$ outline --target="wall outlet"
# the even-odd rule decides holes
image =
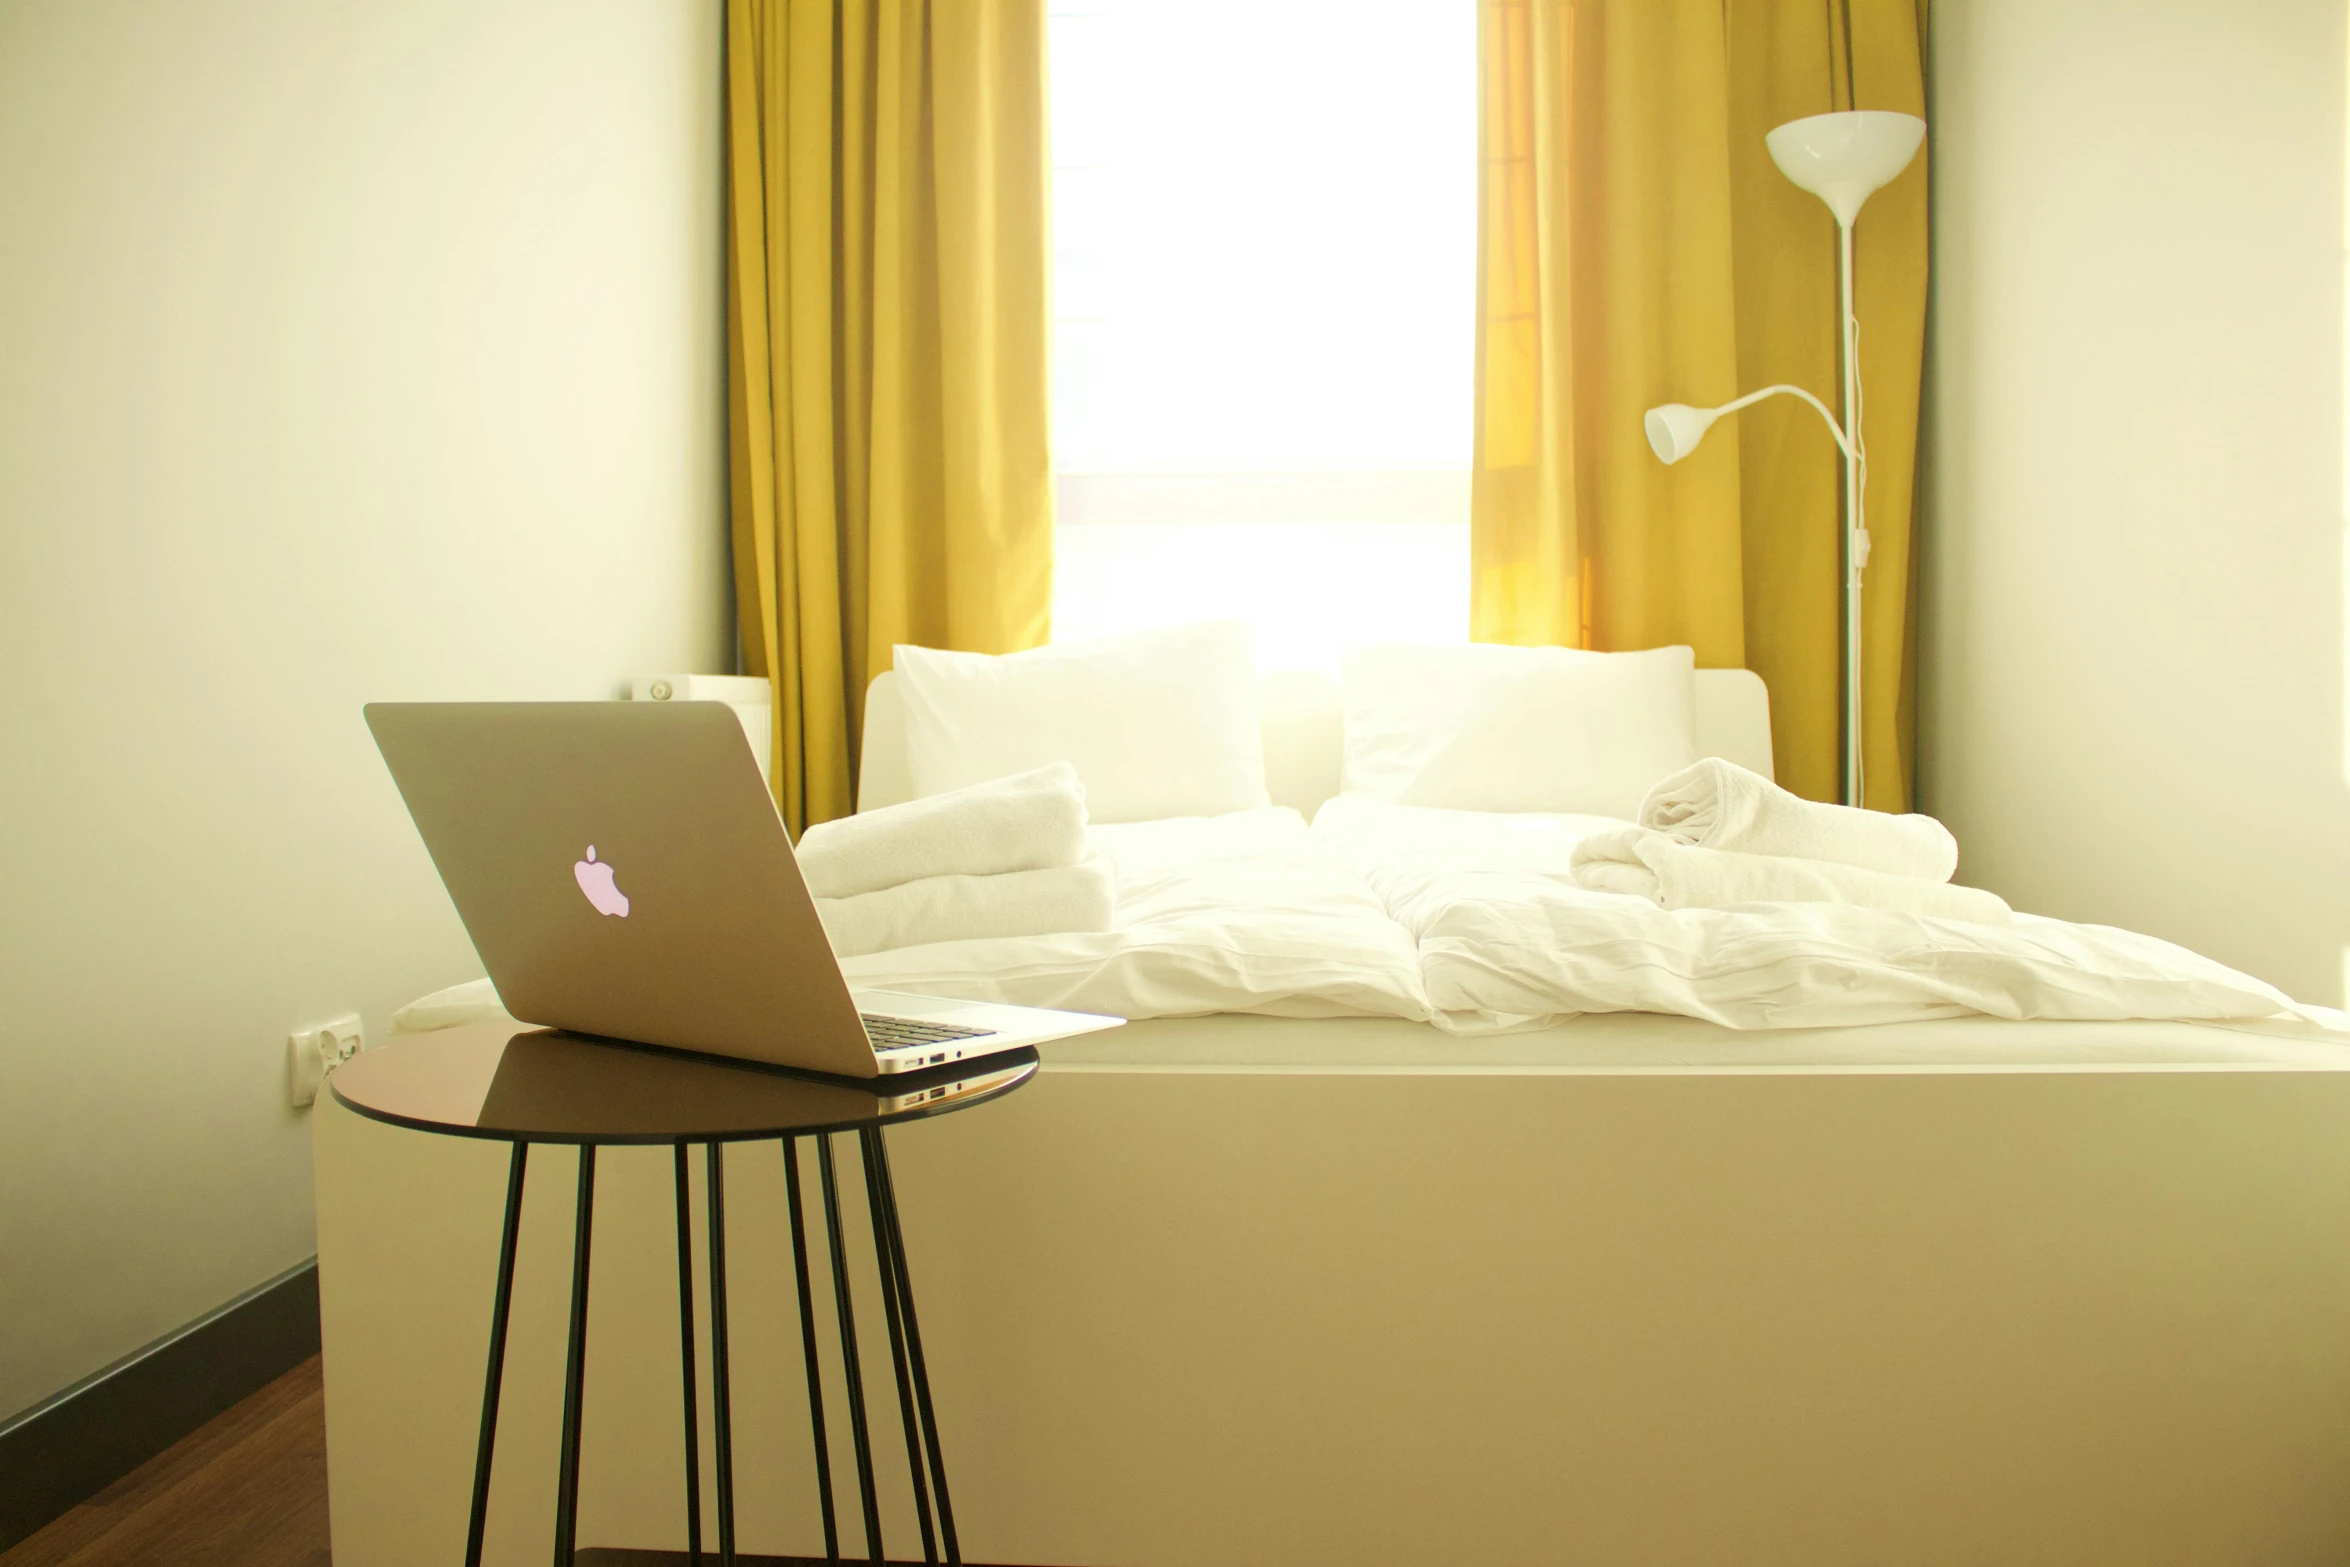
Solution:
[[[288,1082],[290,1102],[297,1107],[311,1105],[327,1073],[359,1052],[365,1045],[360,1017],[351,1013],[319,1025],[299,1029],[288,1037]]]

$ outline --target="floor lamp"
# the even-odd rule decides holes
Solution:
[[[1857,323],[1853,308],[1853,225],[1866,199],[1910,164],[1923,140],[1926,122],[1912,115],[1882,111],[1847,111],[1798,119],[1769,131],[1765,142],[1777,167],[1797,186],[1822,198],[1839,224],[1842,423],[1809,391],[1777,383],[1710,410],[1672,403],[1648,410],[1644,422],[1647,439],[1659,459],[1669,465],[1690,453],[1714,421],[1771,395],[1792,394],[1812,406],[1827,424],[1845,461],[1842,597],[1843,802],[1855,806],[1862,804],[1861,687],[1861,579],[1870,548],[1863,504],[1867,463],[1860,421],[1861,398]]]

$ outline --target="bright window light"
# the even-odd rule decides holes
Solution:
[[[1476,7],[1449,0],[1061,0],[1051,10],[1054,268],[1053,418],[1059,513],[1054,624],[1061,639],[1232,614],[1251,619],[1268,666],[1329,665],[1351,643],[1375,639],[1462,640],[1467,626],[1467,470],[1472,424],[1476,136]]]

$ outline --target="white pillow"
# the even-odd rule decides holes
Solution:
[[[898,646],[894,652],[906,713],[908,763],[914,795],[923,797],[1067,760],[1081,777],[1092,822],[1121,822],[1219,814],[1268,806],[1262,753],[1258,681],[1247,623],[1226,621],[1133,633],[997,656]]]
[[[1692,649],[1682,645],[1626,654],[1479,644],[1450,646],[1375,644],[1344,661],[1345,791],[1404,804],[1502,812],[1579,813],[1633,819],[1650,786],[1695,760]]]

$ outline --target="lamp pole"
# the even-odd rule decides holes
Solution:
[[[1868,197],[1907,167],[1924,140],[1925,121],[1909,114],[1855,110],[1808,117],[1777,126],[1765,139],[1775,164],[1797,186],[1823,199],[1838,225],[1839,355],[1842,380],[1842,424],[1812,394],[1789,384],[1772,385],[1711,410],[1670,403],[1649,410],[1643,420],[1648,439],[1659,460],[1671,465],[1693,449],[1714,420],[1772,394],[1796,394],[1821,414],[1844,457],[1843,535],[1839,551],[1841,586],[1842,801],[1856,808],[1864,803],[1863,742],[1862,582],[1871,544],[1865,521],[1866,463],[1857,319],[1853,303],[1853,224]]]
[[[1850,437],[1842,444],[1844,457],[1844,535],[1841,555],[1844,628],[1842,666],[1843,722],[1843,803],[1857,807],[1865,804],[1862,732],[1862,583],[1871,541],[1863,520],[1865,472],[1858,415],[1857,321],[1853,305],[1852,221],[1838,213],[1840,265],[1840,300],[1843,427]]]

